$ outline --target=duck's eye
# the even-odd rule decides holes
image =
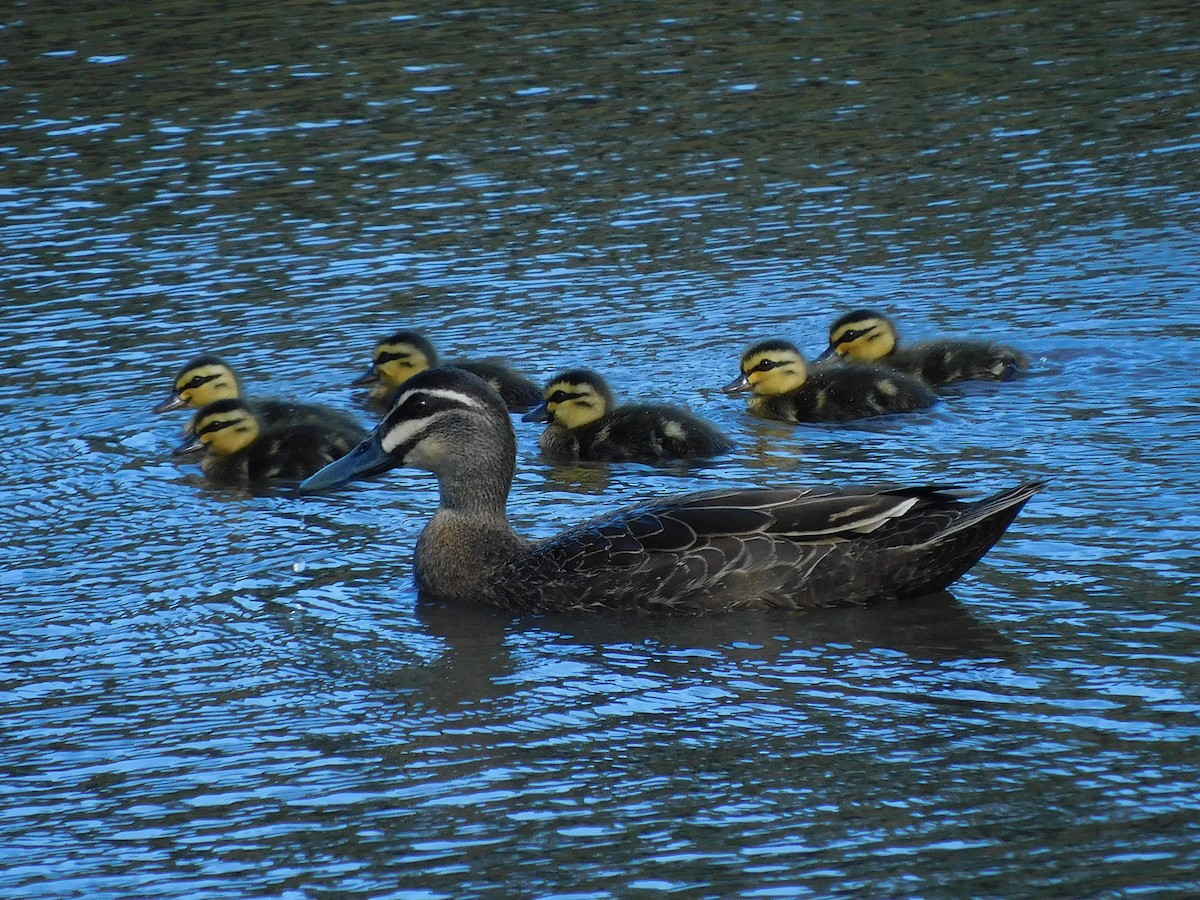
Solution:
[[[765,372],[782,365],[782,363],[774,360],[764,359],[757,364],[751,371]]]
[[[417,396],[410,399],[409,403],[407,404],[413,413],[423,413],[428,411],[431,407],[431,402],[427,397],[421,396]]]
[[[561,389],[556,391],[547,398],[547,403],[562,403],[571,398],[571,395],[564,390]]]

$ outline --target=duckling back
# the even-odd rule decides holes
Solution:
[[[800,388],[790,393],[773,396],[752,395],[748,405],[751,411],[766,418],[796,423],[846,421],[925,409],[935,404],[937,396],[926,383],[909,374],[876,366],[853,363],[815,365],[809,369],[808,378]]]
[[[466,370],[481,378],[498,393],[510,412],[525,412],[542,403],[542,392],[538,385],[501,363],[490,360],[457,360],[447,364]]]
[[[583,433],[576,436],[578,449],[576,458],[592,460],[654,462],[709,457],[728,452],[732,446],[731,441],[709,423],[679,408],[658,404],[633,404],[616,408],[596,424],[575,430]]]
[[[1029,368],[1031,362],[1024,354],[1014,348],[996,342],[954,339],[928,341],[911,347],[899,347],[882,362],[899,370],[917,376],[931,385],[942,386],[965,380],[986,380],[1007,381]]]
[[[950,338],[929,341],[910,347],[901,345],[897,328],[890,318],[877,310],[861,309],[844,314],[835,321],[830,329],[829,347],[823,358],[834,355],[853,360],[877,363],[917,377],[936,387],[964,380],[1007,380],[1030,366],[1028,358],[1018,350],[996,342]]]

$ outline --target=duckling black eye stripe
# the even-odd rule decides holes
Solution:
[[[230,420],[215,420],[206,424],[196,432],[197,435],[208,434],[228,427],[235,423]]]
[[[411,354],[407,352],[396,352],[392,353],[384,352],[378,355],[375,360],[376,364],[381,364],[397,360],[406,359],[410,358]]]
[[[202,385],[222,377],[218,374],[212,374],[204,376],[198,375],[189,380],[181,389],[194,389]]]

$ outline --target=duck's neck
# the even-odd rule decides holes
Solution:
[[[506,502],[512,478],[512,465],[497,468],[496,461],[480,460],[468,471],[440,474],[441,504],[423,532],[417,544],[415,576],[421,595],[451,600],[484,600],[503,567],[529,545],[513,531],[506,517]]]
[[[440,511],[476,517],[482,521],[506,521],[506,504],[515,471],[515,461],[502,459],[492,454],[484,454],[463,462],[452,468],[438,473],[440,492]]]

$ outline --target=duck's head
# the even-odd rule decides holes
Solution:
[[[185,407],[198,409],[219,400],[240,398],[241,394],[240,383],[232,368],[216,356],[205,354],[192,359],[177,373],[171,395],[153,408],[151,412],[160,413]]]
[[[220,456],[227,456],[240,452],[258,438],[261,432],[261,424],[253,413],[241,399],[222,399],[206,405],[195,414],[191,424],[189,437],[172,451],[177,455],[205,448],[211,453]]]
[[[372,362],[366,373],[355,380],[354,385],[373,384],[372,396],[386,396],[415,375],[438,365],[438,356],[432,344],[417,331],[399,331],[378,342],[373,352]]]
[[[408,379],[386,415],[369,437],[345,456],[319,471],[301,484],[300,491],[308,493],[329,489],[400,466],[430,470],[440,477],[445,502],[448,486],[461,486],[464,496],[491,490],[490,485],[503,485],[502,494],[506,495],[513,476],[516,454],[516,438],[506,405],[494,389],[476,375],[450,366],[429,369]]]
[[[793,344],[778,340],[767,340],[753,345],[744,352],[740,360],[740,375],[722,389],[727,394],[737,394],[748,390],[759,396],[776,396],[799,389],[807,381],[807,364],[802,354]]]
[[[605,380],[596,372],[585,369],[574,369],[563,373],[551,380],[543,392],[544,402],[522,417],[523,421],[540,422],[550,422],[566,429],[580,428],[598,420],[608,413],[614,406],[614,395]]]
[[[823,360],[835,355],[863,361],[874,361],[885,358],[895,350],[898,339],[895,327],[886,315],[870,309],[861,309],[846,314],[838,318],[830,328],[829,347],[818,359]]]

